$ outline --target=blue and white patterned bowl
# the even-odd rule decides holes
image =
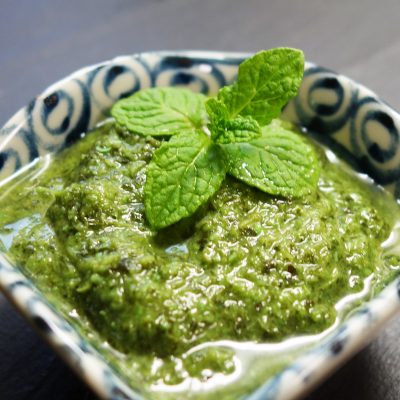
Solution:
[[[112,104],[121,97],[146,87],[157,86],[182,85],[207,94],[213,94],[222,86],[231,82],[235,77],[239,63],[245,58],[246,54],[213,52],[158,52],[118,57],[110,61],[82,69],[51,86],[12,117],[0,131],[0,179],[6,179],[38,157],[57,151],[79,138],[82,133],[95,126],[97,122],[106,117]],[[356,167],[365,172],[396,196],[400,197],[400,115],[383,102],[371,91],[346,77],[307,62],[303,83],[298,97],[288,104],[284,112],[284,117],[313,132],[316,137]],[[75,328],[69,324],[16,265],[12,265],[5,255],[0,254],[0,288],[47,340],[100,396],[107,399],[143,399],[143,395],[114,371]],[[250,395],[247,400],[268,399],[293,399],[301,396],[363,346],[384,323],[400,309],[400,279],[397,279],[375,298],[367,303],[314,347],[310,349]]]

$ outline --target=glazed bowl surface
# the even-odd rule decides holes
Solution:
[[[156,52],[122,56],[96,65],[83,68],[48,88],[12,117],[0,131],[0,179],[4,182],[38,158],[59,151],[80,138],[82,133],[87,131],[109,115],[110,106],[120,98],[144,88],[156,86],[183,86],[208,95],[215,94],[221,87],[235,80],[238,65],[247,55],[240,53],[183,51],[179,52]],[[396,197],[400,197],[400,115],[377,97],[372,91],[344,76],[307,62],[302,86],[297,97],[285,107],[283,117],[303,128],[360,171],[367,174]],[[25,276],[17,265],[13,265],[5,254],[0,254],[0,287],[6,295],[54,348],[103,399],[141,399],[145,397],[139,388],[134,387],[109,365],[77,328],[67,321],[54,303],[40,292],[33,282]],[[255,390],[247,399],[294,399],[302,396],[364,345],[385,322],[400,310],[400,279],[395,279],[377,296],[362,306],[328,335]]]

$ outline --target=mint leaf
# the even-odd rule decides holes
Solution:
[[[147,170],[147,176],[144,190],[145,198],[145,212],[150,225],[157,230],[174,223],[183,218],[192,214],[217,191],[225,177],[226,171],[223,155],[217,145],[213,144],[208,136],[200,131],[183,133],[172,137],[170,141],[163,143],[159,149],[155,152]]]
[[[262,136],[248,142],[234,143],[221,145],[228,161],[228,173],[240,180],[265,192],[275,195],[294,197],[299,197],[315,190],[319,174],[319,165],[313,148],[300,135],[286,129],[276,122],[262,128]]]
[[[139,135],[166,136],[184,132],[193,132],[206,124],[206,113],[204,105],[206,98],[203,94],[195,93],[187,89],[179,88],[153,88],[142,90],[127,98],[120,100],[112,107],[111,114],[116,120],[118,124],[125,127],[130,131]]]
[[[217,99],[226,106],[230,119],[239,115],[252,117],[262,126],[268,124],[274,118],[278,117],[282,108],[290,99],[296,95],[302,80],[304,69],[304,56],[302,51],[296,49],[284,48],[278,48],[260,52],[240,64],[238,74],[237,82],[230,86],[224,87],[218,93]]]

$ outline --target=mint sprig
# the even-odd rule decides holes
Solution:
[[[170,141],[164,140],[148,165],[144,192],[145,213],[150,224],[154,229],[161,229],[191,215],[218,190],[227,173],[249,185],[271,194],[288,197],[300,197],[315,190],[319,174],[318,160],[312,146],[299,135],[287,129],[275,120],[280,114],[282,107],[297,94],[304,72],[304,55],[299,49],[279,48],[260,52],[243,62],[239,67],[237,81],[232,85],[222,88],[214,99],[180,88],[154,88],[141,91],[116,103],[111,111],[118,124],[139,135],[171,137]]]

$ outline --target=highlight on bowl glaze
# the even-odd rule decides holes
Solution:
[[[5,180],[38,157],[60,150],[74,141],[108,115],[111,105],[117,100],[143,88],[155,86],[183,86],[208,95],[216,93],[219,88],[234,81],[239,63],[247,56],[239,53],[185,51],[181,52],[157,52],[118,57],[112,60],[82,69],[51,86],[14,115],[0,131],[0,179]],[[396,196],[400,198],[400,115],[383,102],[370,90],[344,76],[307,62],[303,82],[298,96],[285,107],[283,117],[303,127],[359,170],[366,173]],[[5,255],[0,253],[0,288],[56,350],[101,397],[108,399],[144,399],[140,390],[131,386],[111,368],[90,344],[60,314],[16,265],[12,265]],[[376,297],[362,306],[325,338],[248,396],[246,400],[291,399],[301,396],[363,346],[382,325],[400,309],[400,277]]]

